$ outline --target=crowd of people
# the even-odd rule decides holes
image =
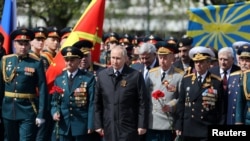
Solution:
[[[248,85],[250,81],[250,43],[241,41],[233,43],[231,47],[224,47],[218,50],[212,47],[200,46],[193,46],[193,38],[185,35],[179,39],[172,37],[164,39],[156,35],[138,36],[132,36],[126,33],[120,34],[113,32],[104,33],[102,38],[100,60],[94,63],[91,59],[91,51],[93,43],[87,40],[80,40],[71,46],[61,47],[68,36],[72,31],[72,27],[67,27],[60,30],[56,27],[37,27],[33,29],[20,28],[12,32],[10,36],[15,50],[13,54],[7,54],[3,47],[4,36],[0,33],[0,55],[1,59],[0,70],[0,83],[1,87],[0,96],[1,111],[0,136],[2,141],[115,141],[174,141],[176,137],[180,137],[183,141],[208,141],[208,125],[250,125],[250,97]],[[61,53],[64,59],[61,63],[65,63],[65,67],[55,80],[52,90],[48,90],[46,82],[46,72],[57,53]]]

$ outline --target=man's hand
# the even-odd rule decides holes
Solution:
[[[45,124],[45,119],[37,118],[36,119],[36,124],[39,128],[44,122]]]
[[[181,135],[183,133],[179,130],[176,130],[176,135]]]
[[[53,120],[58,121],[60,121],[60,115],[57,111],[53,116]]]
[[[97,129],[95,131],[101,135],[99,136],[104,136],[104,130],[101,128]]]
[[[146,133],[147,130],[142,128],[138,128],[138,135],[142,135]]]

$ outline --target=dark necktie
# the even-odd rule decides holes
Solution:
[[[161,81],[163,81],[165,77],[166,73],[164,71],[162,74]]]
[[[116,77],[119,77],[120,73],[121,72],[117,71],[115,73]]]
[[[202,82],[202,76],[198,76],[198,82],[201,86]]]
[[[145,79],[144,77],[145,81],[148,77],[148,73],[150,69],[149,65],[148,67],[147,65],[145,72],[146,70]]]
[[[73,74],[71,73],[69,77],[69,89],[71,89],[73,82]]]
[[[227,71],[224,71],[223,80],[223,87],[226,92],[227,89]]]

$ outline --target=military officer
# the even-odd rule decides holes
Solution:
[[[156,35],[151,34],[149,35],[144,38],[144,42],[150,43],[155,45],[158,41],[163,41],[163,39]]]
[[[99,72],[100,71],[106,68],[106,66],[97,62],[92,62],[91,59],[91,50],[93,46],[92,42],[87,40],[81,40],[72,45],[75,47],[76,47],[81,50],[83,54],[83,58],[81,60],[81,64],[80,62],[79,68],[84,71],[86,71],[92,73],[95,77],[97,80],[97,75]]]
[[[119,42],[119,44],[126,48],[127,47],[130,45],[132,45],[132,38],[133,40],[132,36],[126,33],[122,35],[121,36]]]
[[[45,27],[38,26],[40,27],[33,28],[32,31],[33,31],[35,35],[34,39],[30,42],[31,46],[30,54],[31,53],[32,53],[38,57],[40,58],[40,54],[43,49],[44,45],[44,42],[47,37],[47,31]]]
[[[206,47],[200,46],[199,47],[195,47],[191,49],[189,53],[189,57],[194,61],[194,65],[197,72],[189,75],[184,76],[181,82],[180,94],[179,95],[179,100],[177,103],[176,112],[177,114],[175,126],[177,136],[178,135],[182,135],[185,141],[208,141],[208,125],[218,125],[224,124],[225,120],[225,116],[223,115],[224,111],[223,94],[223,88],[222,81],[220,77],[209,72],[208,69],[210,66],[210,59],[215,56],[211,49]]]
[[[56,77],[54,85],[57,87],[53,93],[52,102],[51,114],[56,122],[56,130],[58,134],[61,141],[78,141],[89,140],[87,135],[93,131],[93,118],[94,106],[93,108],[94,93],[95,79],[93,75],[87,72],[81,71],[79,68],[80,61],[83,56],[82,52],[78,48],[69,46],[71,47],[66,47],[61,50],[61,54],[63,55],[66,65],[66,70],[61,73],[58,77]]]
[[[239,93],[234,97],[236,97],[234,101],[236,102],[236,111],[235,120],[235,124],[241,124],[250,125],[250,97],[249,90],[250,66],[250,44],[247,44],[240,46],[237,52],[237,54],[239,58],[239,64],[241,68],[241,71],[243,71],[243,77],[240,84],[242,84],[238,87],[240,87]]]
[[[4,97],[2,101],[2,114],[6,135],[7,141],[31,141],[35,140],[36,124],[39,128],[44,122],[44,114],[46,107],[47,103],[46,99],[46,95],[48,95],[45,75],[44,68],[42,61],[36,56],[28,53],[30,46],[30,40],[33,40],[34,34],[32,31],[25,28],[20,29],[16,30],[11,33],[11,39],[14,40],[15,54],[7,55],[2,58],[1,67],[0,84],[5,84],[1,88],[1,92]],[[38,91],[39,97],[37,94]]]
[[[150,79],[149,88],[150,99],[149,108],[149,128],[146,134],[146,140],[150,141],[154,140],[155,141],[173,141],[174,136],[173,131],[173,126],[175,107],[178,99],[180,83],[185,72],[180,69],[176,68],[171,64],[174,59],[174,55],[176,52],[175,46],[172,46],[172,44],[169,44],[164,41],[158,41],[158,48],[157,55],[159,62],[159,67],[152,68],[149,72],[149,81]],[[156,98],[153,94],[159,91],[163,94],[161,98]]]
[[[193,39],[194,38],[187,36],[185,36],[181,38],[177,44],[177,45],[179,52],[179,60],[178,60],[172,64],[174,65],[174,66],[183,70],[184,72],[185,70],[185,75],[188,74],[190,74],[194,72],[194,63],[190,57],[189,59],[189,52],[192,47]]]

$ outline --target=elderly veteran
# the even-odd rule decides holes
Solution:
[[[94,97],[94,93],[95,79],[93,75],[87,72],[81,71],[79,68],[80,61],[83,56],[82,52],[78,48],[69,46],[62,49],[61,52],[64,58],[66,66],[66,70],[62,72],[59,76],[56,77],[54,85],[51,106],[52,106],[51,110],[51,114],[56,122],[55,130],[59,139],[65,141],[72,141],[70,140],[78,141],[89,140],[87,134],[93,133],[93,115],[94,109],[93,105]]]
[[[249,80],[250,74],[250,44],[246,45],[244,45],[239,48],[237,53],[239,57],[239,63],[242,69],[242,71],[244,71],[242,80],[241,81],[240,92],[237,96],[236,105],[236,109],[235,124],[241,124],[250,125],[250,99],[249,88],[250,78]]]
[[[38,127],[39,126],[44,123],[44,113],[46,109],[47,102],[45,97],[48,95],[45,75],[44,68],[42,61],[36,56],[28,53],[30,48],[30,40],[33,40],[35,34],[30,30],[23,28],[16,30],[11,33],[11,38],[14,42],[15,54],[7,55],[3,57],[0,67],[1,76],[0,80],[1,88],[1,96],[4,96],[2,101],[1,97],[2,114],[6,135],[6,139],[9,141],[28,141],[35,140],[36,123]],[[38,91],[39,97],[37,94]]]
[[[223,94],[223,90],[222,81],[220,77],[209,72],[208,69],[210,66],[211,57],[214,57],[215,55],[212,50],[206,47],[200,46],[198,47],[194,47],[189,51],[189,57],[194,61],[194,65],[196,72],[189,75],[184,76],[181,82],[181,86],[179,96],[179,100],[177,104],[176,112],[177,114],[175,127],[177,135],[182,135],[185,141],[208,141],[208,125],[214,125],[223,124],[225,121],[225,116],[223,115],[224,111]]]
[[[157,52],[157,57],[159,61],[159,67],[152,68],[149,72],[149,92],[150,96],[149,109],[149,125],[148,130],[146,134],[146,140],[150,141],[154,140],[155,141],[173,141],[174,137],[173,126],[175,107],[178,99],[179,93],[180,83],[184,75],[184,71],[180,69],[173,66],[172,63],[174,59],[174,55],[177,51],[174,44],[168,43],[164,41],[159,41],[157,44],[158,51]],[[156,97],[157,92],[163,93],[162,97]]]

